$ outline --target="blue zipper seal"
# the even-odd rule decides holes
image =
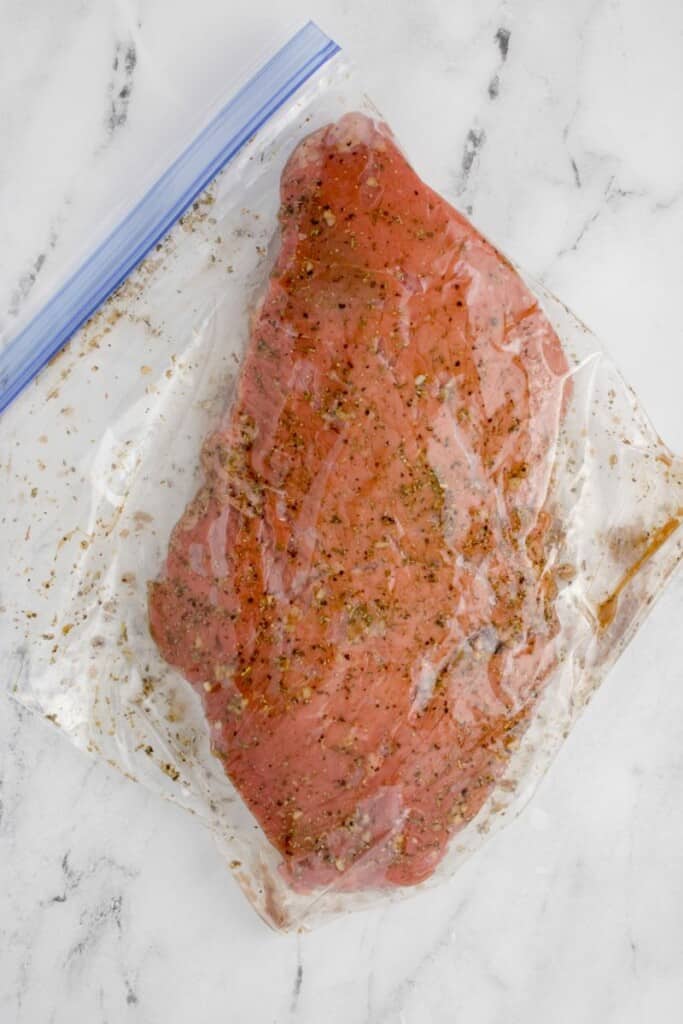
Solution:
[[[0,353],[0,414],[31,381],[38,372],[121,284],[221,170],[286,100],[341,48],[312,22],[308,22],[237,92],[100,245],[92,253],[28,324]]]

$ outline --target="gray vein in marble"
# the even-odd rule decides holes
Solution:
[[[437,936],[429,949],[417,963],[412,971],[393,991],[389,1000],[381,1010],[373,1016],[369,1016],[364,1024],[392,1024],[396,1019],[400,1020],[402,1016],[397,1016],[410,993],[416,986],[419,978],[425,971],[427,967],[435,963],[441,953],[451,947],[454,939],[456,921],[470,901],[466,895],[459,903],[447,920],[445,926]]]
[[[653,212],[669,211],[677,205],[683,197],[683,188],[673,193],[669,198],[656,201],[653,207]]]
[[[69,893],[78,887],[83,876],[83,872],[78,872],[69,864],[69,851],[67,851],[62,858],[61,869],[64,876],[64,887],[62,892],[50,898],[47,903],[62,903],[66,902]]]
[[[636,198],[641,199],[649,197],[647,191],[640,189],[628,189],[615,185],[616,176],[612,175],[607,182],[598,205],[584,221],[571,243],[560,248],[557,252],[554,263],[558,261],[565,255],[571,252],[576,252],[579,246],[592,227],[600,217],[604,215],[606,209],[625,199],[631,199]],[[575,180],[577,187],[582,187],[577,166],[572,159],[572,165],[575,175]]]
[[[573,109],[562,130],[562,138],[565,144],[568,142],[569,136],[573,129],[576,120],[579,115],[581,108],[581,102],[579,98],[576,98]]]
[[[9,671],[6,672],[5,678],[5,682],[10,685],[15,689],[20,691],[25,688],[29,687],[32,676],[31,669],[31,658],[30,647],[27,641],[23,641],[15,646],[11,651],[5,664],[9,666]]]
[[[501,26],[497,31],[494,37],[500,52],[502,62],[504,63],[507,58],[509,50],[509,44],[511,33],[509,29]]]
[[[374,1006],[375,996],[374,992],[375,984],[375,972],[371,970],[367,973],[366,990],[366,1009],[365,1024],[372,1024],[374,1017]],[[379,912],[378,918],[374,923],[374,934],[368,951],[366,957],[368,963],[374,963],[376,959],[378,944],[378,926],[381,927],[387,916],[386,909]],[[362,944],[366,945],[367,934],[371,926],[369,922],[363,929],[362,940]]]
[[[25,995],[28,989],[29,979],[32,962],[32,958],[30,946],[26,950],[19,966],[19,973],[17,981],[16,994],[16,999],[17,1009],[21,1012]],[[15,934],[18,944],[21,942],[21,935]]]
[[[486,142],[486,130],[475,122],[468,130],[461,159],[460,170],[456,186],[456,194],[461,195],[467,190],[477,160]],[[499,54],[499,63],[488,84],[487,93],[490,100],[496,100],[500,92],[501,80],[501,73],[508,56],[511,33],[510,29],[500,26],[492,37]],[[468,214],[472,214],[472,207],[470,203],[465,207]]]
[[[585,236],[593,225],[601,215],[603,211],[603,205],[601,204],[584,222],[574,239],[569,245],[561,248],[557,253],[557,259],[570,252],[575,252]]]
[[[65,966],[70,969],[94,946],[98,944],[100,939],[109,925],[113,924],[116,930],[120,934],[122,930],[121,917],[123,898],[119,892],[101,901],[91,910],[86,910],[82,913],[80,921],[85,927],[85,933],[82,938],[72,945],[66,955]]]
[[[109,86],[109,109],[107,119],[107,126],[110,139],[119,128],[126,124],[133,88],[134,74],[137,64],[137,51],[134,40],[130,39],[124,42],[117,41],[112,66],[113,76]]]
[[[507,59],[511,32],[508,28],[500,27],[495,34],[494,39],[498,47],[500,55],[500,62],[499,67],[490,80],[488,87],[488,95],[491,100],[495,100],[498,97],[500,89],[500,76],[502,68]]]
[[[6,794],[3,800],[3,811],[0,823],[0,835],[6,836],[8,846],[14,845],[14,821],[17,808],[21,803],[27,771],[26,760],[22,743],[23,730],[28,712],[18,704],[14,707],[12,717],[12,726],[7,737],[5,748],[0,750],[0,779],[4,789],[7,782]],[[26,651],[26,663],[29,657]]]
[[[16,317],[25,301],[33,289],[40,274],[47,261],[49,253],[55,249],[58,236],[55,228],[51,227],[49,232],[46,246],[41,250],[24,273],[20,276],[10,300],[8,314],[12,317]]]
[[[119,129],[126,125],[133,89],[135,72],[138,60],[136,44],[131,37],[124,41],[118,40],[115,45],[112,63],[112,76],[108,86],[108,106],[105,118],[107,137],[105,143],[95,150],[96,157],[108,146]],[[58,240],[58,231],[54,224],[50,228],[47,241],[19,278],[11,297],[7,312],[9,317],[13,319],[17,317],[35,285],[41,272],[45,268],[50,254],[55,250]],[[68,207],[72,198],[67,194],[63,206]],[[57,219],[61,220],[63,215],[60,213]]]
[[[303,965],[301,955],[301,949],[299,941],[297,941],[297,961],[290,1006],[290,1012],[293,1017],[296,1014],[303,982]]]
[[[472,127],[468,132],[465,143],[461,164],[460,184],[459,191],[462,192],[466,187],[472,171],[475,161],[484,145],[486,140],[486,134],[483,128]]]

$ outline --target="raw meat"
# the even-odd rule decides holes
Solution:
[[[281,249],[253,327],[234,402],[202,451],[205,482],[173,532],[164,573],[149,589],[150,628],[160,651],[199,690],[215,752],[269,839],[282,854],[285,877],[299,891],[332,885],[345,889],[417,883],[432,874],[452,835],[474,817],[502,775],[557,656],[552,516],[546,507],[553,453],[561,422],[567,365],[559,341],[531,293],[508,262],[457,212],[419,180],[383,125],[353,113],[305,138],[282,173]]]

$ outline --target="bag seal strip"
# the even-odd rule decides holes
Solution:
[[[33,318],[9,343],[0,354],[0,414],[80,327],[123,282],[220,171],[288,98],[341,48],[314,24],[309,21],[230,99],[125,217]]]

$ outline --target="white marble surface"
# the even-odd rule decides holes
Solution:
[[[192,819],[77,752],[54,730],[3,698],[0,704],[0,1020],[18,1024],[182,1024],[192,1022],[343,1024],[547,1024],[638,1024],[645,1020],[679,1021],[683,996],[683,640],[683,574],[679,573],[573,733],[528,809],[445,886],[407,903],[349,917],[310,935],[282,937],[266,931],[239,893],[208,837]],[[677,0],[525,0],[354,2],[287,3],[286,19],[261,0],[245,5],[196,0],[190,5],[148,0],[88,1],[0,0],[0,332],[8,333],[52,288],[93,226],[115,217],[125,173],[147,174],[161,160],[174,128],[219,93],[242,42],[262,50],[275,30],[313,16],[367,68],[368,89],[425,177],[461,204],[496,243],[555,290],[600,334],[640,393],[666,442],[683,452],[683,351],[678,304],[683,273],[683,61],[683,9]]]

